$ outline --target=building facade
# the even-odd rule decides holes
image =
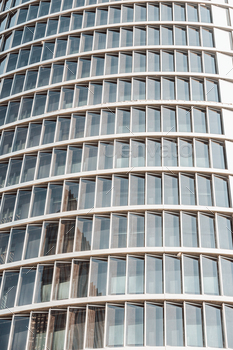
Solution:
[[[190,347],[233,348],[233,239],[232,235],[233,193],[233,0],[217,1],[179,0],[168,1],[138,0],[109,1],[103,0],[0,0],[0,346],[1,350],[66,350],[114,348],[160,349]]]

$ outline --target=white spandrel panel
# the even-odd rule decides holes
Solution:
[[[225,144],[226,146],[226,156],[227,166],[229,171],[233,172],[233,155],[232,157],[233,153],[233,142],[228,141],[227,140]],[[233,119],[232,121],[232,127],[233,125]]]
[[[219,75],[220,75],[227,78],[233,78],[233,57],[229,55],[227,55],[220,53],[217,52],[216,55],[217,59],[217,63]]]
[[[233,92],[233,83],[223,80],[220,79],[219,81],[219,85],[220,91],[221,102],[233,105],[233,95],[232,90]]]
[[[226,137],[233,139],[233,111],[227,110],[228,109],[223,109],[222,112],[223,128],[225,132]]]
[[[227,51],[232,49],[232,39],[231,34],[229,31],[223,30],[216,28],[214,28],[215,46],[218,50],[222,50]]]
[[[212,13],[213,21],[214,25],[227,26],[229,25],[229,16],[228,9],[221,7],[213,5],[212,8]]]

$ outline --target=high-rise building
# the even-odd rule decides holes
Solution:
[[[117,348],[157,349],[190,347],[233,348],[233,92],[233,0],[166,0],[126,0],[109,2],[105,0],[0,0],[0,350],[67,350]]]

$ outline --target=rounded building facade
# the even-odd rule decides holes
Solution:
[[[69,350],[114,348],[163,349],[168,348],[233,348],[233,230],[232,226],[233,200],[233,0],[217,1],[177,0],[169,1],[137,0],[108,1],[104,0],[0,0],[0,346],[1,350]]]

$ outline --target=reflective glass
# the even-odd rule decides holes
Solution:
[[[181,293],[181,272],[180,259],[169,256],[165,256],[165,289],[166,293],[179,294]]]
[[[160,258],[156,258],[151,256],[147,256],[146,265],[146,293],[153,294],[159,294],[163,293],[163,266],[162,259]],[[160,340],[163,339],[161,335]]]
[[[128,289],[127,289],[129,294],[142,294],[144,291],[144,260],[139,258],[129,257],[128,262]]]
[[[144,310],[143,306],[135,305],[131,304],[127,304],[126,321],[126,345],[129,346],[143,346],[144,342],[143,335],[144,337]]]
[[[202,312],[201,308],[193,305],[187,304],[186,307],[186,319],[187,345],[190,346],[202,347],[203,345],[203,329]]]
[[[89,295],[92,296],[102,296],[106,295],[106,289],[107,269],[107,261],[98,259],[92,259],[91,272],[90,286]]]
[[[122,259],[110,258],[109,275],[109,287],[108,294],[112,295],[116,295],[125,294],[126,265],[126,261]]]
[[[183,341],[184,343],[183,336],[183,318],[182,307],[170,304],[166,304],[166,320],[167,334],[166,338],[167,342],[167,345],[172,346],[184,346]]]
[[[185,255],[183,260],[184,272],[184,292],[190,294],[200,294],[200,284],[199,267],[199,263],[198,259],[194,259],[186,256]]]
[[[78,217],[77,222],[77,232],[76,251],[82,251],[89,250],[91,249],[92,229],[92,219],[88,218],[82,218]]]
[[[223,346],[223,334],[222,323],[221,310],[218,308],[208,305],[205,306],[206,318],[206,326],[207,346],[211,347],[215,347],[222,348]]]
[[[214,295],[219,295],[219,291],[218,272],[217,261],[203,257],[202,259],[203,277],[203,282],[204,292],[205,294]]]
[[[21,270],[20,283],[20,287],[18,293],[19,293],[17,305],[21,306],[22,305],[32,304],[32,299],[34,287],[36,273],[36,269],[32,269],[24,268]]]
[[[109,347],[122,347],[124,343],[124,309],[125,308],[116,306],[108,305],[107,308],[107,328],[106,333],[107,331],[106,337],[107,337],[106,341],[106,345]]]

